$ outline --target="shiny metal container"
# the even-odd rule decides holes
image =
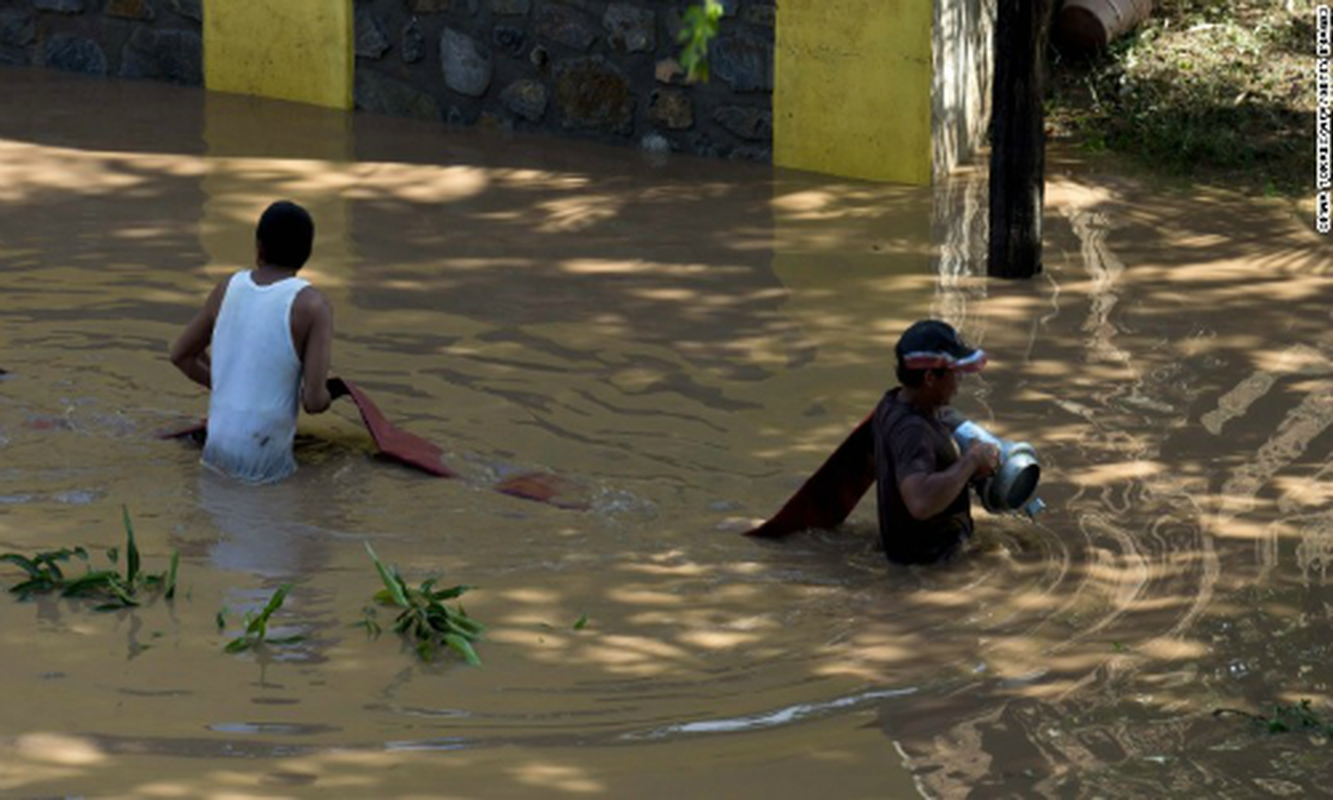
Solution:
[[[1000,451],[1000,464],[993,475],[975,482],[975,486],[984,508],[993,513],[1024,513],[1031,517],[1045,508],[1045,504],[1035,495],[1041,472],[1041,468],[1036,451],[1029,443],[1002,440],[974,422],[966,421],[954,431],[954,439],[964,453],[974,442],[980,441],[994,445]]]

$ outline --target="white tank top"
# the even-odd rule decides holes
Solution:
[[[302,366],[291,336],[290,310],[298,293],[310,283],[294,276],[263,287],[255,284],[249,270],[236,273],[228,283],[212,336],[211,351],[211,391],[206,442],[203,457],[204,464],[245,482],[266,483],[282,480],[297,469],[292,448],[299,408]]]

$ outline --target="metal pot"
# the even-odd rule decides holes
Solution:
[[[974,485],[984,507],[992,513],[1024,513],[1031,517],[1043,510],[1045,505],[1035,494],[1040,477],[1041,469],[1036,450],[1028,443],[1002,440],[972,421],[967,421],[954,430],[954,439],[964,453],[976,441],[992,444],[1000,451],[1000,461],[994,475],[976,481]]]

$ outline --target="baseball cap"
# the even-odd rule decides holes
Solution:
[[[983,350],[966,344],[952,326],[939,320],[921,320],[910,326],[901,336],[894,350],[901,367],[908,369],[945,369],[969,373],[980,371],[986,365],[986,356]]]

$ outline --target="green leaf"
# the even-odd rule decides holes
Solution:
[[[219,610],[216,615],[215,620],[217,628],[220,631],[224,630],[226,626],[226,617],[228,610],[225,606]]]
[[[380,635],[382,631],[381,627],[373,615],[373,608],[370,613],[365,613],[362,619],[353,626],[362,627],[366,630],[368,636],[376,638]]]
[[[242,652],[248,649],[252,646],[252,642],[249,638],[242,636],[231,641],[224,647],[224,651],[228,653],[237,653]]]
[[[7,562],[19,567],[25,571],[31,577],[37,577],[43,574],[43,570],[35,562],[27,557],[17,553],[5,553],[0,556],[0,562]]]
[[[291,583],[286,583],[279,586],[255,620],[265,626],[268,620],[283,604],[286,597],[293,587]]]
[[[374,564],[384,587],[372,596],[373,602],[394,606],[400,609],[392,625],[393,630],[411,641],[419,659],[432,662],[443,643],[455,651],[471,663],[479,665],[480,661],[469,641],[479,638],[484,626],[468,617],[462,607],[452,610],[440,601],[457,597],[474,587],[461,585],[439,590],[435,588],[438,578],[425,579],[417,588],[410,587],[394,567],[385,565],[378,557],[370,544],[366,542],[365,547]],[[374,636],[382,629],[373,618],[374,606],[367,606],[361,624]]]
[[[173,550],[171,557],[166,580],[165,598],[169,600],[174,599],[177,586],[177,579],[180,554],[178,550]]]
[[[61,594],[64,597],[79,597],[91,591],[105,590],[109,591],[109,587],[112,581],[118,581],[119,577],[115,572],[104,570],[90,571],[64,584]]]
[[[459,597],[468,591],[476,588],[475,586],[467,585],[459,585],[450,588],[430,593],[430,597],[434,600],[440,601],[452,599]]]
[[[117,578],[106,581],[106,589],[127,608],[140,605],[132,596],[132,590],[128,587],[124,585]]]
[[[471,638],[479,638],[486,630],[487,626],[460,612],[450,615],[451,624],[465,632]]]
[[[10,588],[9,592],[20,596],[20,600],[27,600],[34,593],[42,593],[49,592],[57,588],[57,584],[53,583],[47,576],[43,575],[20,583]]]
[[[447,645],[457,652],[470,664],[474,666],[480,666],[482,662],[469,641],[462,637],[455,634],[445,634],[443,638]]]
[[[7,562],[19,567],[25,571],[31,578],[36,578],[42,575],[43,571],[37,563],[27,557],[17,553],[6,553],[0,556],[0,562]]]
[[[381,579],[393,600],[399,606],[405,608],[410,606],[402,581],[394,569],[385,566],[378,558],[370,543],[366,541],[365,548],[372,559]]]
[[[715,0],[704,0],[703,4],[689,7],[682,15],[682,26],[677,36],[677,43],[682,45],[679,61],[686,71],[686,82],[691,83],[709,80],[708,48],[710,41],[718,35],[720,19],[724,8]]]
[[[589,620],[588,615],[584,612],[573,625],[573,630],[582,630],[587,627]]]
[[[299,643],[307,638],[301,634],[294,634],[289,636],[268,638],[264,639],[266,644],[283,645]]]
[[[140,570],[140,555],[135,540],[134,531],[127,506],[122,504],[123,520],[127,538],[126,553],[127,557],[126,566],[126,583],[132,586]]]

